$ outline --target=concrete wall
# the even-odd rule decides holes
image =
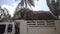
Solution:
[[[22,20],[20,22],[20,34],[27,34],[27,28],[26,21]]]
[[[21,20],[20,23],[20,34],[56,34],[56,32],[55,27],[42,27],[36,28],[38,27],[33,28],[35,27],[29,28],[28,29],[27,22],[23,20]]]
[[[54,28],[50,28],[44,27],[46,28],[34,28],[28,29],[28,34],[56,34],[56,32]]]
[[[60,34],[60,20],[55,20],[55,26],[53,27],[42,27],[38,28],[34,27],[36,28],[31,27],[33,28],[28,28],[27,26],[27,22],[23,20],[19,20],[18,22],[20,22],[20,27],[19,25],[20,29],[20,34]]]
[[[60,34],[60,20],[55,20],[55,23],[57,34]]]

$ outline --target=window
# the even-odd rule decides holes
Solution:
[[[8,32],[12,32],[12,24],[9,24],[8,27]]]
[[[0,24],[0,34],[4,33],[5,31],[5,29],[6,25],[4,24]]]

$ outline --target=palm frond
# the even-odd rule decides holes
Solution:
[[[19,3],[19,5],[24,6],[24,0],[20,0],[22,1]]]
[[[19,0],[15,0],[15,2],[17,1]]]
[[[33,0],[28,0],[29,3],[33,6],[35,6]]]

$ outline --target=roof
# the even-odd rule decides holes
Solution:
[[[56,18],[48,11],[30,11],[26,12],[26,13],[24,17],[25,20],[55,20]]]

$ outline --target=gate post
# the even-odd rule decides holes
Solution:
[[[27,25],[26,21],[22,20],[20,22],[20,34],[27,34]]]
[[[60,20],[55,20],[55,23],[57,34],[60,34]]]

